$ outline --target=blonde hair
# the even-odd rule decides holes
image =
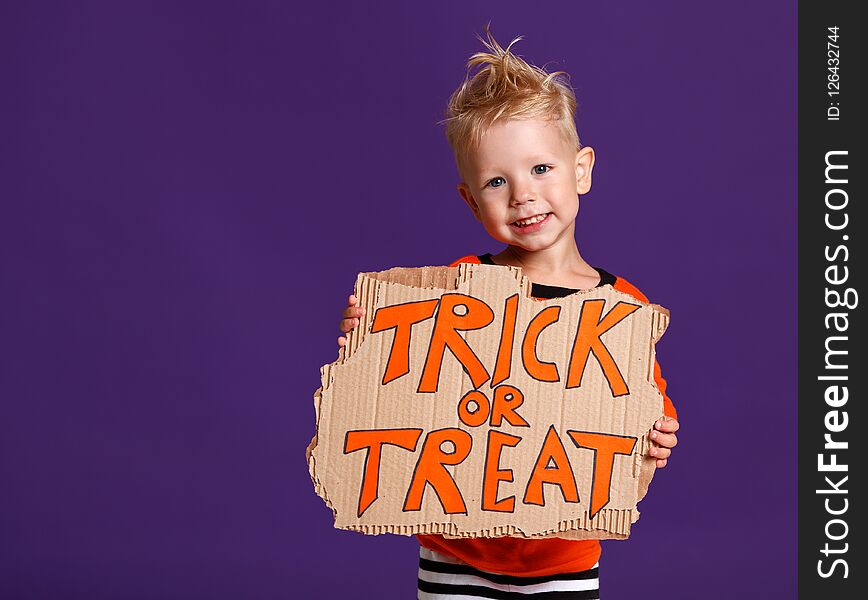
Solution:
[[[509,51],[513,44],[523,38],[519,35],[504,49],[496,42],[487,24],[484,30],[488,40],[476,35],[490,52],[475,52],[468,61],[465,80],[449,99],[445,120],[447,140],[453,151],[456,162],[460,165],[467,151],[477,147],[485,131],[499,120],[524,119],[543,117],[557,122],[565,139],[579,150],[581,146],[575,123],[576,97],[569,84],[559,76],[570,77],[562,71],[550,72],[530,64]],[[481,68],[471,76],[472,71],[476,66]]]

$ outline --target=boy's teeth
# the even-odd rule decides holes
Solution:
[[[525,226],[536,223],[542,221],[546,217],[548,213],[543,214],[539,215],[526,219],[514,222],[519,226]]]

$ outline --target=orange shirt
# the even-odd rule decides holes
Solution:
[[[460,560],[480,570],[511,575],[533,577],[580,571],[592,568],[599,559],[601,551],[600,543],[595,540],[567,540],[559,538],[529,539],[512,537],[447,539],[440,535],[417,535],[417,539],[422,546]],[[646,304],[649,300],[635,287],[622,278],[612,276],[598,268],[601,274],[601,285],[609,283],[617,290],[631,295]],[[675,408],[666,393],[666,383],[661,374],[659,364],[655,361],[654,373],[655,381],[664,398],[664,414],[677,419]],[[468,255],[454,262],[450,267],[462,263],[482,264],[479,256]],[[546,288],[568,292],[562,288],[553,288],[549,286],[534,286],[538,289]],[[482,255],[486,263],[493,264],[489,255]]]

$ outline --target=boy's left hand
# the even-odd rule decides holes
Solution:
[[[661,447],[652,447],[650,451],[650,455],[657,458],[656,463],[656,468],[664,468],[667,464],[668,458],[671,454],[671,449],[677,445],[677,437],[675,434],[679,428],[679,424],[677,420],[667,416],[663,416],[655,422],[654,429],[650,435],[651,439]]]

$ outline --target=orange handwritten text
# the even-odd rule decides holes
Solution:
[[[411,372],[410,352],[415,326],[429,319],[434,319],[417,389],[418,393],[437,393],[447,349],[461,365],[476,389],[489,380],[492,389],[508,379],[512,369],[519,303],[517,293],[505,300],[500,325],[501,331],[492,375],[461,332],[483,329],[495,321],[494,311],[482,300],[461,293],[446,293],[439,298],[378,308],[373,320],[371,332],[378,333],[394,330],[388,359],[382,381],[385,385]],[[595,358],[614,397],[629,394],[628,386],[617,364],[601,337],[639,309],[639,305],[619,301],[604,315],[605,299],[592,299],[583,301],[578,321],[575,325],[572,348],[566,367],[565,388],[580,388],[591,355]],[[544,382],[561,382],[561,372],[556,363],[543,360],[539,354],[539,346],[546,330],[570,326],[560,321],[561,307],[548,305],[528,320],[518,353],[524,370],[534,379]]]
[[[577,482],[566,447],[554,426],[550,426],[531,472],[526,476],[522,504],[546,506],[545,484],[555,487],[561,493],[550,497],[566,503],[587,502],[589,515],[592,519],[610,502],[612,478],[617,456],[630,456],[638,438],[600,433],[568,430],[567,434],[575,447],[572,452],[592,451],[594,464],[590,482]],[[460,468],[473,451],[473,438],[467,431],[456,428],[444,428],[429,432],[426,436],[412,473],[408,474],[407,490],[403,505],[404,512],[421,510],[426,491],[430,488],[445,514],[467,514],[468,510],[464,495],[448,467]],[[347,432],[344,454],[365,450],[365,463],[362,470],[358,515],[362,516],[378,498],[378,485],[384,446],[393,446],[415,454],[422,429],[382,429]],[[503,466],[504,459],[509,464],[507,449],[517,447],[524,441],[522,437],[493,429],[488,432],[483,465],[481,510],[512,513],[515,508],[515,496],[506,489],[514,480],[514,470]],[[590,490],[589,499],[580,501],[579,490],[581,485]]]

